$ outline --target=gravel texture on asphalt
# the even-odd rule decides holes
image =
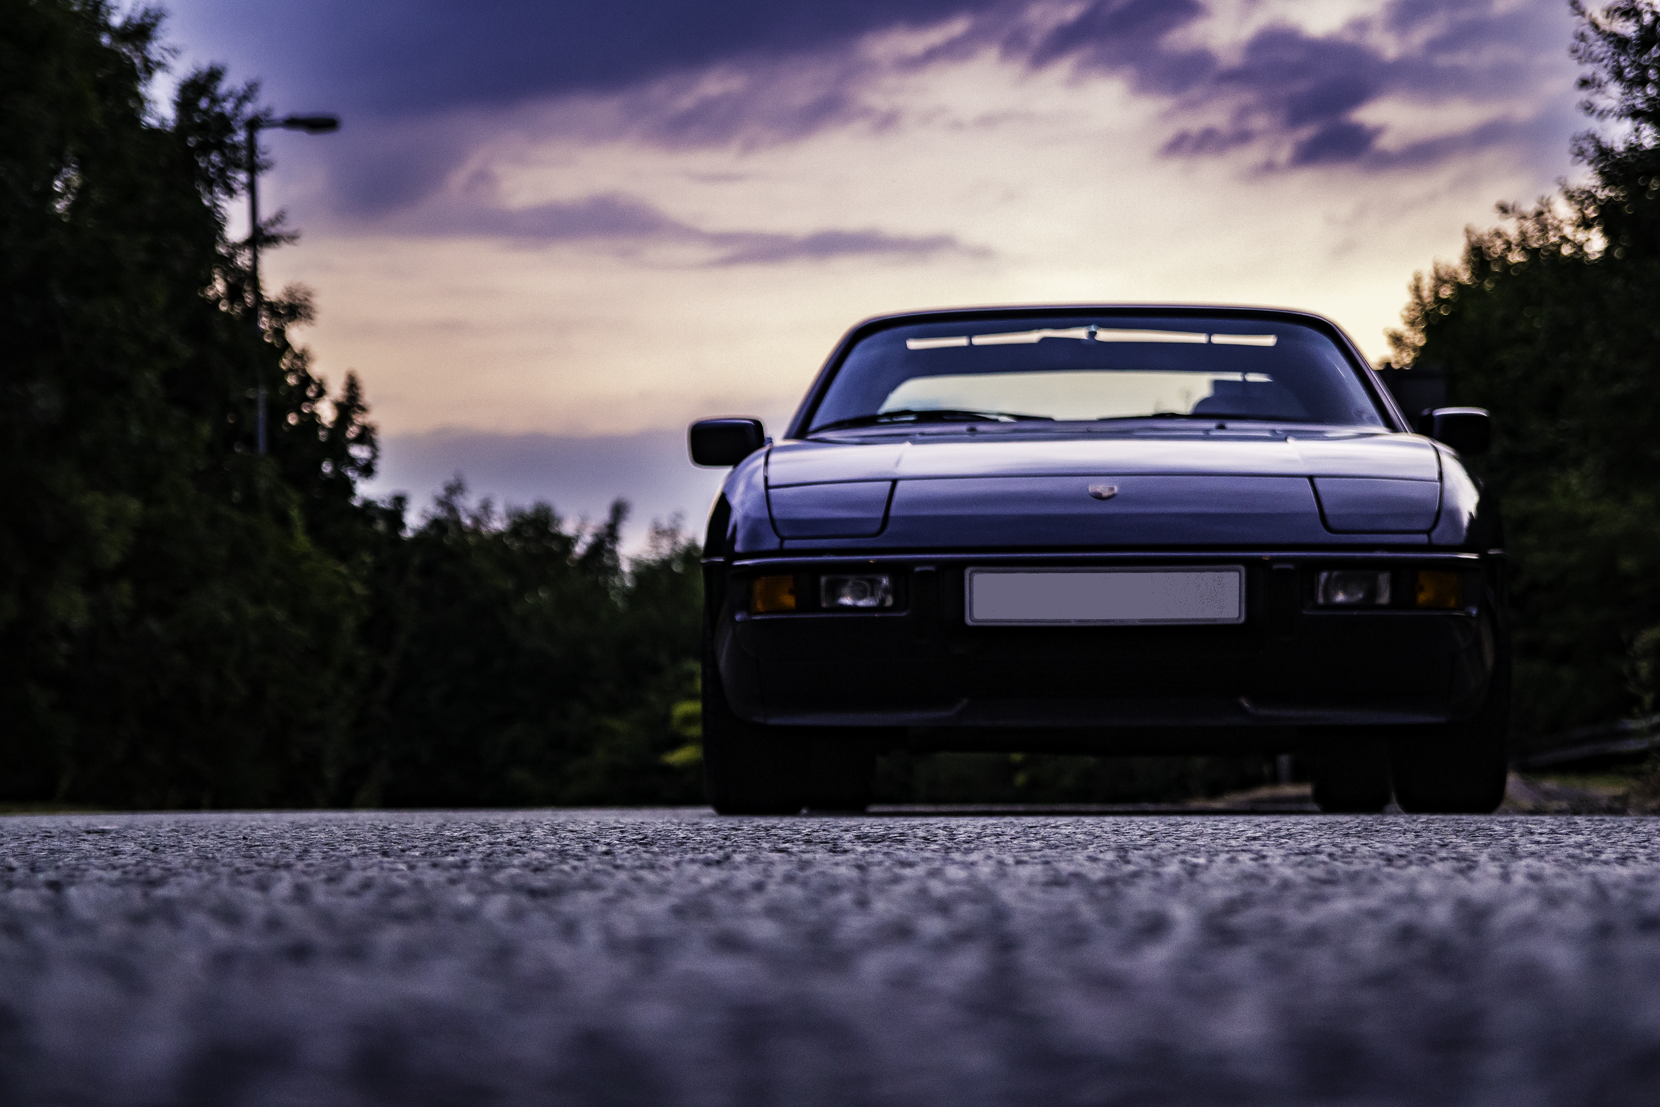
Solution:
[[[0,824],[0,1103],[70,1105],[854,1105],[1458,1104],[1660,1104],[1660,821],[1642,818],[1208,816],[717,819],[699,811],[8,816]]]

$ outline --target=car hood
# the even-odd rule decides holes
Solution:
[[[1430,439],[1404,434],[1149,434],[1067,437],[1009,436],[990,431],[984,435],[914,436],[899,441],[858,439],[789,441],[773,447],[767,460],[767,483],[771,487],[850,481],[1115,474],[1366,477],[1432,481],[1439,479],[1438,453]]]
[[[928,548],[1342,544],[1360,542],[1427,543],[1441,510],[1441,457],[1434,442],[1416,435],[1349,433],[1177,433],[1056,436],[992,432],[788,442],[772,447],[765,462],[766,497],[773,530],[786,547],[858,546]]]

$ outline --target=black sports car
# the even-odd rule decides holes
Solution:
[[[896,748],[1133,754],[1301,752],[1314,766],[1316,800],[1327,810],[1380,810],[1392,796],[1407,811],[1492,811],[1503,798],[1509,671],[1503,540],[1496,510],[1459,458],[1487,448],[1487,412],[1446,408],[1422,413],[1417,434],[1352,341],[1330,321],[1303,312],[1211,307],[1077,306],[938,311],[876,318],[856,326],[835,349],[778,443],[753,419],[712,419],[692,425],[689,450],[697,465],[734,467],[711,511],[705,542],[704,753],[710,800],[721,813],[863,807],[877,751]]]

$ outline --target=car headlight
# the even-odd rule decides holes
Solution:
[[[1387,570],[1365,570],[1341,569],[1319,571],[1316,584],[1316,602],[1322,606],[1388,606],[1391,599],[1391,572]]]
[[[892,607],[894,599],[891,577],[886,574],[860,574],[856,575],[824,575],[820,583],[820,601],[823,609],[866,609]]]

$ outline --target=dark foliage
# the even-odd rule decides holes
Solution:
[[[466,507],[457,488],[411,533],[401,505],[361,502],[355,485],[374,470],[377,446],[357,380],[333,396],[286,333],[311,313],[304,289],[288,289],[252,318],[245,248],[226,239],[223,207],[241,188],[243,122],[257,109],[257,87],[227,88],[220,69],[199,70],[180,82],[169,119],[156,118],[145,91],[164,60],[154,11],[121,16],[103,0],[6,0],[0,18],[0,306],[8,335],[0,387],[0,799],[147,806],[565,802],[689,799],[696,795],[695,750],[662,760],[695,738],[675,729],[675,704],[695,694],[696,550],[675,533],[660,533],[653,554],[625,568],[616,548],[621,506],[600,529],[567,531],[547,506],[505,515]],[[253,389],[262,380],[271,391],[271,453],[253,453]],[[264,242],[282,241],[277,219],[260,230]]]
[[[584,532],[567,532],[546,504],[497,516],[489,501],[470,509],[458,481],[448,488],[423,526],[391,548],[377,566],[375,645],[385,663],[363,727],[371,760],[355,801],[396,806],[696,802],[700,793],[695,756],[669,757],[697,737],[685,730],[686,713],[695,706],[700,580],[697,549],[671,530],[657,532],[652,549],[625,573],[616,547],[626,506],[615,503],[605,524]]]
[[[1502,225],[1467,232],[1463,257],[1415,277],[1402,331],[1392,336],[1397,365],[1437,364],[1447,372],[1450,402],[1488,407],[1496,417],[1494,449],[1482,469],[1503,495],[1515,568],[1518,724],[1524,745],[1568,728],[1618,717],[1653,699],[1638,654],[1651,647],[1660,619],[1660,295],[1660,12],[1651,0],[1623,0],[1595,13],[1573,4],[1581,20],[1574,55],[1587,66],[1585,111],[1616,124],[1609,137],[1589,133],[1576,139],[1575,155],[1591,169],[1591,180],[1527,207],[1501,204]]]

